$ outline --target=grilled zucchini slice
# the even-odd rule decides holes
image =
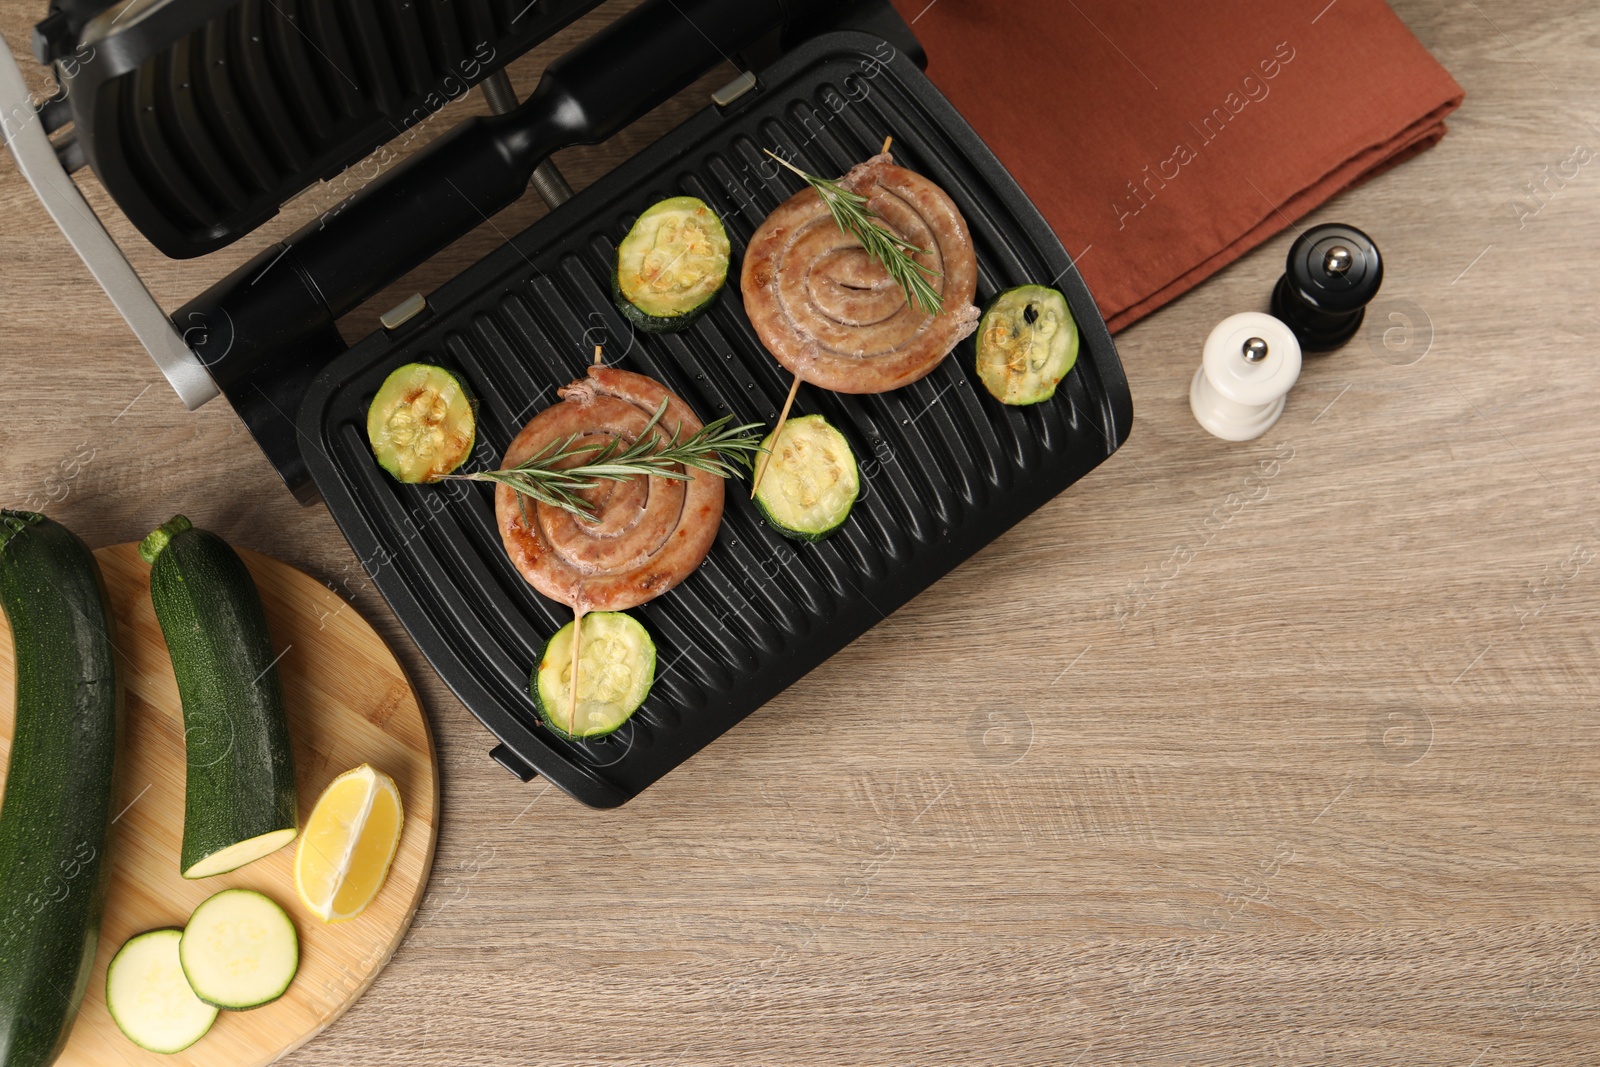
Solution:
[[[825,539],[842,526],[859,494],[860,482],[857,462],[845,437],[819,414],[788,419],[777,442],[770,433],[760,446],[770,454],[754,499],[763,515],[773,527],[790,538],[810,542]]]
[[[475,398],[456,375],[442,367],[421,363],[404,364],[387,377],[369,406],[367,424],[369,442],[381,466],[403,483],[429,483],[438,481],[461,466],[469,457],[475,441]]]
[[[1007,405],[1030,405],[1049,399],[1076,362],[1080,335],[1065,299],[1058,290],[1030,284],[1000,292],[982,318],[977,335],[976,371],[991,395]]]
[[[687,327],[713,303],[726,282],[732,248],[718,215],[698,197],[680,196],[655,203],[640,216],[619,246],[613,278],[613,295],[621,312],[640,329],[654,333],[672,332]]]
[[[569,623],[556,632],[544,646],[529,685],[542,721],[554,732],[570,741],[604,736],[618,730],[642,704],[653,685],[656,657],[655,643],[644,626],[627,614],[616,612],[595,612],[583,615],[579,667],[578,708],[574,717],[571,696],[573,623]]]

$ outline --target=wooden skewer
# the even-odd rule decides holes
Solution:
[[[880,154],[887,154],[890,150],[894,136],[890,135],[885,138]]]
[[[579,663],[581,644],[581,623],[584,613],[581,609],[575,607],[573,629],[571,669],[571,684],[570,691],[571,701],[569,715],[569,731],[575,739],[579,737],[577,717],[578,713]]]
[[[772,434],[773,450],[777,448],[780,437],[800,385],[802,380],[796,375],[780,412],[775,429]],[[771,457],[771,450],[762,454],[753,478],[751,493],[751,499],[755,496]]]
[[[581,625],[584,611],[574,605],[574,615],[572,645],[569,720],[569,731],[575,739],[579,736],[577,719],[579,702],[580,661],[582,633]],[[597,343],[594,347],[592,363],[595,367],[603,364],[603,346]]]
[[[802,380],[795,376],[786,399],[778,417],[777,424],[772,434],[773,448],[776,449],[788,416]],[[771,457],[770,450],[762,455],[754,475],[750,495],[753,500],[758,490]],[[888,154],[894,137],[890,135],[885,138],[880,154]]]

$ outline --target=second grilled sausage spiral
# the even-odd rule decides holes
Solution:
[[[741,284],[746,310],[761,340],[782,365],[804,381],[841,393],[880,393],[911,383],[931,372],[957,344],[975,330],[980,312],[972,303],[976,288],[977,267],[972,239],[956,205],[935,183],[897,165],[884,153],[855,167],[839,181],[845,189],[867,198],[868,205],[888,227],[925,252],[915,258],[939,274],[928,280],[941,295],[942,309],[936,316],[909,301],[901,287],[853,236],[839,229],[820,195],[809,186],[778,207],[755,232],[743,262]]]

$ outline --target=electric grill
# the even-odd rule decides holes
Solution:
[[[1129,433],[1132,401],[1109,333],[1063,245],[984,145],[921,72],[917,42],[887,3],[826,4],[799,0],[648,0],[551,65],[528,100],[517,104],[499,68],[593,4],[535,0],[540,19],[490,0],[333,0],[321,6],[284,0],[137,0],[110,8],[62,0],[35,34],[39,56],[56,61],[65,94],[44,106],[40,125],[7,132],[20,167],[190,406],[223,391],[297,496],[324,500],[377,586],[440,675],[499,740],[491,755],[525,781],[539,773],[591,806],[622,804],[1111,455]],[[493,467],[520,426],[582,370],[597,342],[611,361],[661,380],[706,419],[773,420],[789,383],[745,319],[736,283],[684,333],[635,335],[608,295],[616,245],[642,209],[669,195],[697,195],[721,215],[738,258],[755,228],[799,183],[762,154],[768,148],[815,174],[839,174],[876,151],[887,134],[900,162],[944,187],[968,220],[978,252],[980,305],[1006,287],[1033,282],[1061,288],[1082,331],[1080,360],[1051,402],[1019,409],[996,404],[977,382],[969,338],[930,377],[891,393],[856,397],[802,389],[795,413],[820,412],[845,433],[863,465],[863,497],[840,534],[806,546],[777,536],[736,489],[707,562],[677,588],[636,610],[658,642],[658,681],[641,710],[612,737],[571,743],[540,726],[526,686],[542,640],[571,615],[523,582],[501,549],[490,492],[469,484],[399,485],[376,466],[364,437],[365,408],[389,371],[414,360],[450,365],[480,397],[479,440],[469,468]],[[419,105],[480,81],[497,115],[469,120],[289,239],[269,248],[166,319],[68,183],[50,171],[87,162],[140,230],[168,255],[201,255],[257,227],[290,194],[402,133]],[[414,296],[383,317],[383,328],[347,350],[335,327],[338,317],[521,194],[530,182],[558,208],[435,292]],[[574,197],[547,161],[554,149],[605,138],[730,57],[740,72],[698,115]],[[0,69],[0,95],[21,87],[15,70]]]

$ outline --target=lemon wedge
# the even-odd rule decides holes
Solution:
[[[393,778],[365,763],[340,775],[320,795],[300,836],[295,865],[296,888],[302,902],[325,922],[337,922],[357,917],[377,895],[385,881],[398,846],[403,824],[403,809]]]

